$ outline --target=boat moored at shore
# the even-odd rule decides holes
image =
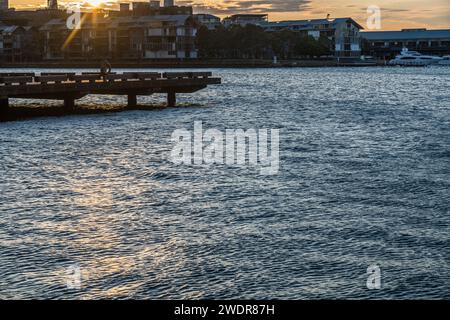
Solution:
[[[438,65],[443,66],[450,66],[450,55],[446,55],[448,56],[443,56],[441,60],[438,63]]]
[[[443,58],[435,56],[427,55],[423,55],[416,51],[410,51],[406,48],[404,48],[401,53],[394,58],[394,59],[389,61],[388,65],[399,66],[425,66],[429,65],[438,64]]]

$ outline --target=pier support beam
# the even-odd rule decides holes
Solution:
[[[0,97],[0,110],[2,111],[7,109],[8,107],[9,109],[9,101],[8,97]]]
[[[64,108],[67,110],[71,110],[75,109],[75,99],[73,98],[65,98],[64,101]]]
[[[0,97],[0,121],[2,118],[6,118],[8,115],[9,105],[9,101],[8,97]]]
[[[176,93],[174,92],[168,92],[167,95],[167,106],[170,107],[174,107],[176,104]]]
[[[137,106],[137,96],[132,94],[129,94],[128,97],[128,108],[132,108]]]

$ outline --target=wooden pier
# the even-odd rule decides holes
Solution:
[[[221,83],[221,79],[213,76],[210,72],[168,72],[164,73],[152,72],[125,72],[123,73],[112,73],[105,75],[98,73],[84,73],[80,74],[72,73],[0,73],[0,114],[8,111],[10,98],[41,99],[51,99],[64,101],[64,107],[70,110],[75,108],[75,101],[89,94],[114,95],[126,95],[128,99],[128,107],[132,108],[137,106],[137,95],[150,95],[156,93],[162,93],[167,94],[167,106],[176,106],[176,93],[191,93],[205,88],[209,85]]]

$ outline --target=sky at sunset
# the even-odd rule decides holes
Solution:
[[[269,21],[283,20],[325,18],[328,13],[333,17],[352,17],[365,27],[368,15],[367,6],[374,5],[381,7],[381,28],[385,30],[395,30],[403,28],[427,28],[431,29],[444,28],[450,28],[450,0],[399,0],[395,1],[387,0],[178,0],[174,1],[179,5],[194,5],[194,13],[209,13],[224,17],[231,14],[240,13],[269,13]],[[45,5],[47,0],[10,0],[10,6],[23,9],[30,9]],[[90,0],[96,4],[100,2],[109,7],[115,8],[119,2],[132,2],[124,0]],[[60,5],[69,1],[59,1]]]

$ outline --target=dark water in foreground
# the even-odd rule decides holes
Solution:
[[[217,69],[213,72],[223,77],[223,83],[192,95],[180,95],[178,101],[203,104],[198,107],[26,120],[0,124],[0,298],[270,298],[293,299],[320,298],[450,298],[450,68],[374,68],[322,69]],[[261,176],[256,168],[219,166],[176,166],[168,161],[173,130],[184,127],[192,130],[194,121],[203,121],[204,128],[280,128],[281,173],[274,176]],[[380,265],[382,275],[382,289],[368,291],[366,269],[372,264]],[[80,288],[67,289],[68,271],[80,267],[82,279]],[[126,100],[113,97],[84,98],[81,103],[121,104]],[[163,102],[163,97],[142,98],[143,103]]]

